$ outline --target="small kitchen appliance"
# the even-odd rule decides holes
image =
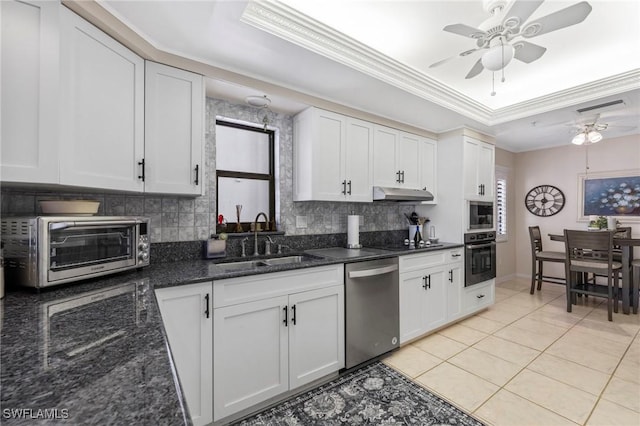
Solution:
[[[30,287],[41,288],[143,267],[150,263],[149,219],[140,217],[88,216],[39,216],[30,217],[4,218],[1,222],[1,232],[4,245],[5,271],[7,281]]]

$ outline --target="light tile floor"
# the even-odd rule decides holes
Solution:
[[[571,312],[567,314],[564,287],[543,282],[542,291],[529,295],[529,281],[518,279],[496,285],[496,303],[487,310],[403,347],[383,361],[390,366],[489,425],[506,426],[578,425],[601,426],[623,425],[640,426],[640,315],[614,314],[613,322],[607,322],[606,304],[599,298],[581,298]]]

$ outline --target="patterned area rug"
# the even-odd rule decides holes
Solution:
[[[272,425],[323,425],[383,425],[381,424],[482,426],[482,423],[419,386],[389,367],[380,362],[376,362],[358,370],[351,372],[315,389],[309,391],[246,419],[237,424],[243,426]]]

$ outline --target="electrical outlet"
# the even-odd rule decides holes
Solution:
[[[307,216],[296,216],[296,228],[307,228]]]

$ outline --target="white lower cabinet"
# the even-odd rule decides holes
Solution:
[[[213,382],[212,365],[213,333],[212,306],[211,299],[213,292],[211,281],[204,283],[157,289],[155,292],[170,347],[171,352],[193,424],[197,426],[210,423],[213,419]]]
[[[493,304],[495,299],[495,279],[479,284],[464,288],[461,299],[462,303],[463,314],[469,314],[485,308]]]
[[[213,361],[214,391],[214,421],[219,420],[344,368],[344,291],[343,264],[223,280],[214,282],[214,350]]]
[[[450,250],[444,250],[433,253],[420,253],[400,257],[400,344],[407,342],[460,317],[462,310],[461,292],[463,284],[462,279],[462,248]]]

